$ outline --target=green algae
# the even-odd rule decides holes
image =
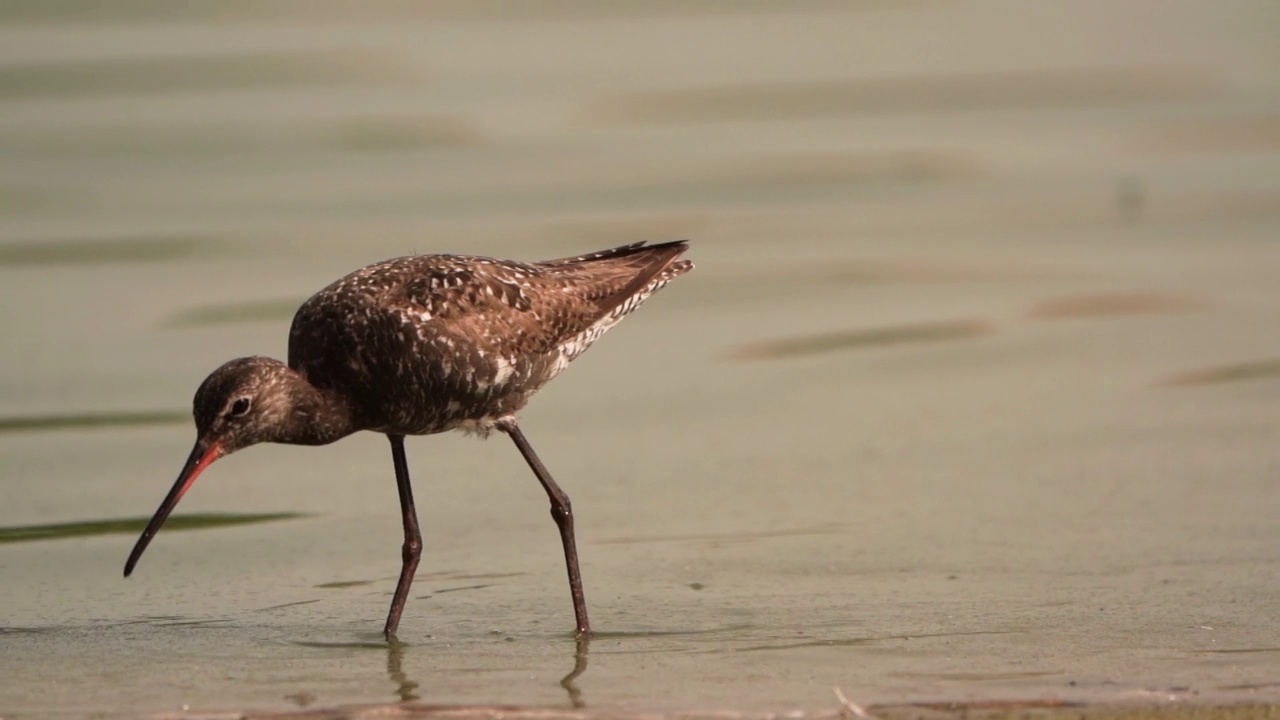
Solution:
[[[75,537],[87,537],[114,534],[134,534],[142,532],[150,518],[149,517],[106,519],[61,523],[0,527],[0,544],[61,539]],[[299,513],[272,513],[250,514],[228,513],[203,513],[172,516],[165,524],[165,531],[206,529],[268,522],[306,517]]]
[[[0,433],[48,431],[179,424],[188,422],[191,416],[189,411],[167,410],[121,412],[105,413],[81,413],[54,415],[15,416],[0,418]]]

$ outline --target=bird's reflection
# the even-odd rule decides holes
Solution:
[[[420,683],[409,680],[403,670],[404,644],[394,639],[387,644],[387,672],[390,679],[397,687],[396,693],[401,702],[411,702],[419,699],[420,695],[415,692]]]
[[[560,684],[567,692],[572,706],[576,709],[585,708],[585,703],[581,692],[576,683],[577,678],[584,674],[587,668],[587,658],[590,639],[589,635],[579,635],[576,640],[573,669],[561,679]]]
[[[412,702],[422,698],[417,691],[419,683],[409,679],[403,669],[406,645],[395,639],[387,643],[387,675],[396,688],[396,694],[402,703]],[[560,684],[568,694],[571,705],[577,710],[586,707],[582,692],[575,681],[587,671],[587,661],[590,638],[586,636],[578,636],[575,642],[574,663],[571,671],[560,680]]]

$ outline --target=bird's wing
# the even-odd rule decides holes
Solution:
[[[545,269],[531,264],[467,256],[420,256],[410,263],[402,277],[388,289],[381,303],[420,328],[420,332],[468,341],[476,346],[513,354],[541,354],[553,350],[565,326],[589,325],[588,316],[595,310],[554,287]]]
[[[499,261],[474,262],[471,258],[455,256],[436,256],[405,274],[401,280],[388,289],[387,303],[394,305],[403,305],[433,318],[453,319],[467,315],[530,310],[529,279],[537,273],[534,268],[518,263]]]
[[[682,272],[676,258],[687,249],[687,243],[675,242],[649,246],[634,244],[581,256],[538,263],[525,263],[468,256],[420,256],[403,259],[398,282],[389,283],[383,303],[440,331],[447,330],[490,346],[506,346],[517,352],[546,353],[580,334],[640,293],[666,271]]]

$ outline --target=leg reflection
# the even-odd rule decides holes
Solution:
[[[415,691],[420,685],[408,679],[402,669],[404,650],[405,646],[394,638],[388,644],[387,671],[389,678],[397,687],[396,692],[401,702],[411,702],[421,698]]]
[[[575,663],[571,672],[560,681],[561,686],[567,691],[571,702],[575,709],[585,708],[581,690],[576,686],[576,679],[587,670],[587,657],[590,640],[590,634],[579,634],[576,639],[575,656]]]

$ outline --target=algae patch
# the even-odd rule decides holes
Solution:
[[[163,410],[111,413],[85,413],[57,415],[0,417],[0,433],[87,429],[97,428],[160,425],[175,424],[188,422],[191,416],[189,411]]]
[[[0,527],[0,544],[115,534],[135,534],[143,531],[149,518],[132,518],[96,520],[75,522],[20,526]],[[165,526],[166,532],[177,530],[192,530],[261,523],[306,517],[299,513],[270,513],[258,514],[212,513],[208,514],[191,514],[174,516],[168,520]]]
[[[1187,371],[1175,374],[1164,379],[1163,384],[1176,386],[1189,385],[1199,385],[1246,381],[1280,379],[1280,358],[1261,360],[1227,364]]]
[[[93,240],[33,240],[0,244],[0,266],[63,265],[94,265],[108,263],[126,263],[180,259],[196,254],[208,248],[213,242],[207,238],[195,237],[109,238]]]
[[[800,337],[764,341],[741,347],[731,357],[740,360],[757,360],[805,356],[829,352],[912,343],[944,341],[971,338],[986,335],[993,331],[991,324],[980,320],[957,320],[831,332]]]

